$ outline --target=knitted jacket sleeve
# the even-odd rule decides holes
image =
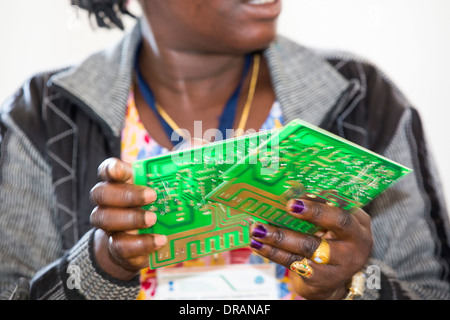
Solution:
[[[0,297],[9,300],[19,278],[24,278],[31,282],[30,299],[135,299],[139,291],[139,282],[137,277],[131,281],[119,281],[112,278],[98,267],[93,254],[93,230],[88,232],[69,250],[63,251],[61,243],[61,231],[55,221],[57,206],[54,190],[55,184],[52,179],[52,170],[38,146],[44,132],[38,119],[42,118],[40,109],[43,102],[42,96],[44,82],[37,78],[28,82],[17,94],[2,105],[0,123],[1,150],[0,155]],[[29,127],[28,134],[23,131],[22,127]],[[40,132],[40,136],[30,134],[34,131]],[[21,124],[17,123],[20,118]]]
[[[346,78],[359,85],[358,93],[350,100],[336,117],[335,132],[412,169],[411,173],[373,201],[365,210],[371,215],[374,246],[371,258],[364,270],[367,277],[365,299],[450,299],[450,230],[449,217],[438,173],[424,132],[419,113],[381,71],[369,63],[355,59],[340,59],[332,62]]]

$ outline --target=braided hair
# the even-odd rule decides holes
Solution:
[[[122,15],[125,14],[134,18],[136,17],[127,10],[128,0],[71,0],[71,4],[80,8],[87,10],[90,16],[94,15],[98,26],[109,29],[115,26],[124,31],[124,25],[121,18]]]

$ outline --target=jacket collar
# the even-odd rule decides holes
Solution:
[[[276,40],[264,53],[268,63],[276,96],[281,105],[286,123],[295,118],[300,118],[317,126],[349,86],[349,82],[342,76],[326,61],[314,52],[283,37],[279,36]],[[121,130],[124,122],[128,97],[133,75],[133,67],[136,50],[142,38],[140,22],[115,46],[107,50],[94,54],[80,64],[55,75],[50,79],[53,83],[83,102],[95,115],[101,118],[111,129],[115,136],[120,137]]]

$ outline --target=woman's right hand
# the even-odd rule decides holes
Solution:
[[[130,280],[136,276],[140,270],[148,266],[149,260],[148,255],[164,246],[168,240],[165,236],[156,234],[138,234],[137,230],[153,226],[157,219],[154,212],[145,211],[142,207],[156,201],[156,193],[152,188],[132,184],[132,166],[116,158],[106,159],[99,167],[98,174],[102,182],[98,183],[91,191],[91,198],[97,206],[92,211],[90,220],[92,225],[96,228],[94,242],[94,250],[97,262],[104,271],[115,278],[122,280]]]

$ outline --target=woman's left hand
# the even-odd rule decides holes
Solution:
[[[361,209],[349,213],[337,207],[333,207],[320,202],[304,199],[289,200],[287,208],[291,215],[299,219],[310,222],[324,229],[320,237],[316,235],[308,235],[287,229],[283,229],[273,226],[259,223],[252,225],[250,230],[252,237],[251,246],[256,253],[290,269],[292,262],[301,261],[306,258],[311,271],[311,275],[302,276],[291,272],[292,283],[297,294],[306,299],[343,299],[348,291],[347,287],[353,275],[362,269],[370,255],[373,243],[369,215]],[[321,243],[321,239],[325,239],[329,250],[329,261],[325,264],[318,263],[311,259]]]

